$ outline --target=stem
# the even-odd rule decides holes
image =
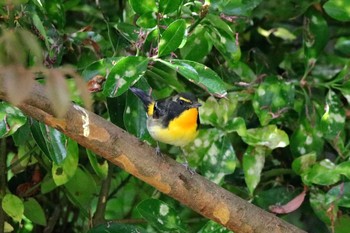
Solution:
[[[108,164],[108,174],[106,178],[106,179],[103,180],[99,196],[98,201],[97,208],[95,213],[93,217],[93,225],[95,226],[101,224],[105,222],[105,214],[106,206],[108,199],[108,195],[112,178],[113,170],[110,161]]]

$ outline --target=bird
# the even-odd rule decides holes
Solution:
[[[194,94],[187,92],[177,94],[163,99],[155,100],[146,92],[136,87],[129,87],[130,91],[138,97],[143,102],[147,117],[147,128],[152,138],[159,142],[165,143],[171,145],[178,146],[182,148],[194,140],[198,133],[198,129],[200,122],[198,109],[201,105],[198,101]],[[188,165],[187,159],[183,157],[185,161],[184,165],[191,173],[193,172]],[[157,153],[160,154],[159,146],[157,146]]]

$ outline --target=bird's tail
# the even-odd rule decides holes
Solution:
[[[133,87],[129,87],[130,91],[134,93],[142,102],[144,106],[146,111],[147,111],[148,115],[152,115],[153,114],[149,114],[150,108],[150,106],[153,106],[154,102],[153,98],[144,91],[140,89]]]

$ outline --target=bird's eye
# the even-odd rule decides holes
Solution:
[[[180,105],[184,105],[185,101],[181,99],[180,98],[179,103]]]

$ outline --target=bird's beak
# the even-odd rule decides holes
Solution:
[[[194,103],[191,105],[193,108],[197,108],[203,105],[201,104],[197,102],[198,103]]]

